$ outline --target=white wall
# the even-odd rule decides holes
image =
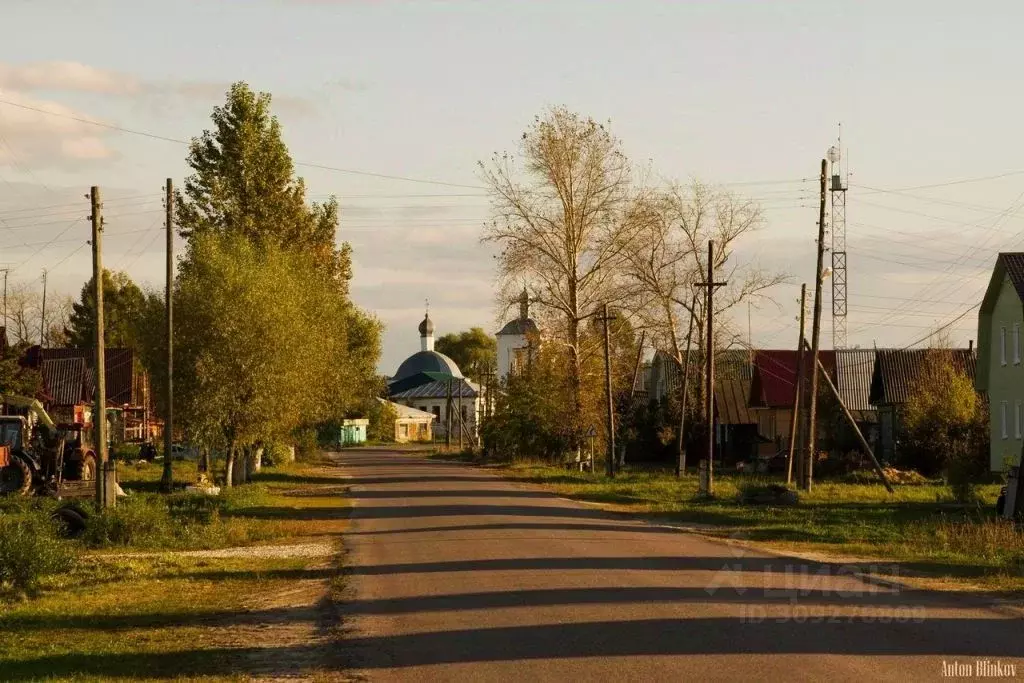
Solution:
[[[500,381],[505,381],[510,373],[516,349],[523,349],[528,347],[527,339],[525,335],[497,335],[497,367],[498,377]]]

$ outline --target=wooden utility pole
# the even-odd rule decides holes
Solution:
[[[107,489],[105,485],[108,462],[108,445],[106,415],[106,395],[104,321],[102,247],[103,222],[101,213],[102,207],[99,187],[93,186],[90,193],[91,207],[91,215],[94,299],[96,308],[95,315],[95,357],[94,362],[95,384],[95,400],[93,420],[97,458],[95,490],[97,509],[113,506],[114,501],[106,500]]]
[[[6,328],[8,319],[7,292],[8,277],[9,269],[7,268],[2,269],[4,281],[3,282],[3,313],[4,327]]]
[[[794,400],[791,418],[789,445],[787,463],[787,485],[792,483],[793,466],[796,452],[796,445],[799,434],[798,428],[802,406],[802,399],[804,368],[803,362],[805,337],[806,285],[805,283],[801,285],[800,310],[800,326],[798,342],[797,369]]]
[[[606,392],[607,398],[607,415],[608,449],[606,472],[608,477],[614,477],[615,469],[615,433],[611,370],[610,343],[609,322],[617,317],[610,315],[608,305],[606,302],[603,307],[603,315],[597,318],[603,322],[604,342]]]
[[[707,488],[702,493],[708,496],[712,496],[714,491],[713,468],[713,462],[715,439],[714,410],[714,376],[715,364],[714,341],[714,307],[713,300],[715,288],[726,285],[728,282],[714,282],[714,241],[709,239],[708,246],[707,277],[705,282],[699,285],[706,288],[706,303],[705,308],[706,336],[705,407],[705,416],[707,428]]]
[[[692,336],[694,324],[694,312],[696,308],[697,297],[694,293],[691,304],[685,355],[683,364],[682,391],[680,403],[680,418],[677,448],[676,477],[680,477],[686,470],[685,424],[688,395],[692,340]]]
[[[446,403],[445,444],[446,452],[450,450],[451,442],[451,436],[452,418],[451,414],[452,402],[452,391],[451,378],[447,382]]]
[[[459,434],[459,450],[461,454],[464,450],[464,436],[465,426],[463,416],[463,382],[460,380],[458,387],[458,411],[457,413],[460,427]]]
[[[165,194],[166,250],[166,278],[165,299],[166,331],[165,329],[167,351],[166,362],[167,379],[166,384],[166,411],[164,431],[164,463],[161,486],[166,493],[173,489],[173,459],[172,454],[174,422],[173,409],[173,287],[174,271],[173,240],[174,200],[172,179],[168,178],[166,182]]]
[[[43,269],[42,274],[42,302],[41,309],[40,332],[40,348],[46,348],[46,336],[45,332],[46,322],[46,309],[47,287],[47,273],[46,269]]]
[[[827,160],[822,158],[820,176],[820,193],[815,291],[812,329],[810,368],[815,368],[818,364],[822,307],[821,302],[823,279],[823,267],[827,168]],[[806,456],[806,469],[804,488],[809,491],[813,488],[813,472],[816,447],[816,433],[818,374],[812,370],[810,384],[809,413]]]

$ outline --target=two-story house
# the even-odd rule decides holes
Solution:
[[[1019,463],[1024,442],[1024,352],[1022,334],[1024,323],[1024,252],[999,254],[979,312],[978,351],[976,388],[988,396],[990,411],[990,470],[1003,471],[1011,464]]]

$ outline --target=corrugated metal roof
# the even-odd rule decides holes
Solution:
[[[106,348],[105,355],[106,391],[108,404],[123,405],[134,405],[138,403],[135,393],[134,370],[134,352],[127,348]],[[84,360],[86,367],[91,371],[95,354],[92,349],[63,348],[40,348],[36,346],[29,350],[28,355],[29,364],[38,367],[44,361],[77,358]],[[87,379],[87,389],[91,398],[94,381],[94,376]]]
[[[905,403],[921,376],[930,354],[946,350],[928,349],[879,349],[876,354],[876,361],[872,378],[870,401],[875,405],[898,404]],[[973,381],[975,377],[977,356],[975,349],[953,349],[948,350],[956,367],[962,371]]]
[[[876,353],[874,349],[848,349],[835,351],[836,361],[837,388],[844,404],[852,411],[868,411],[873,409],[870,400],[872,378],[874,370]]]
[[[80,358],[45,359],[42,363],[40,369],[45,389],[52,405],[59,406],[73,406],[88,400],[85,390],[85,380],[86,368],[84,359]]]
[[[391,398],[411,399],[416,398],[448,398],[449,382],[444,380],[435,380],[391,394]],[[451,382],[451,394],[453,398],[472,398],[477,396],[478,388],[475,384],[463,378],[453,378]]]
[[[1020,298],[1024,301],[1024,252],[1005,252],[999,254],[999,259],[1004,266],[1007,274],[1015,288]]]
[[[722,379],[715,382],[715,400],[718,418],[720,424],[757,424],[757,419],[749,405],[750,381],[738,379]]]
[[[751,406],[775,408],[791,407],[794,401],[798,352],[794,350],[755,350],[753,386],[751,396]],[[819,350],[819,360],[831,377],[835,378],[836,359],[835,352],[830,350]],[[809,377],[810,367],[810,351],[804,353],[805,365],[805,377]]]

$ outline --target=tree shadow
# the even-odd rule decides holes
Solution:
[[[558,499],[558,494],[541,491],[531,491],[508,488],[500,489],[476,489],[472,490],[454,489],[408,490],[404,489],[391,491],[382,489],[370,491],[348,491],[347,496],[352,499],[364,499],[369,500],[378,499],[417,498],[446,498],[455,497],[478,498],[515,498]]]

